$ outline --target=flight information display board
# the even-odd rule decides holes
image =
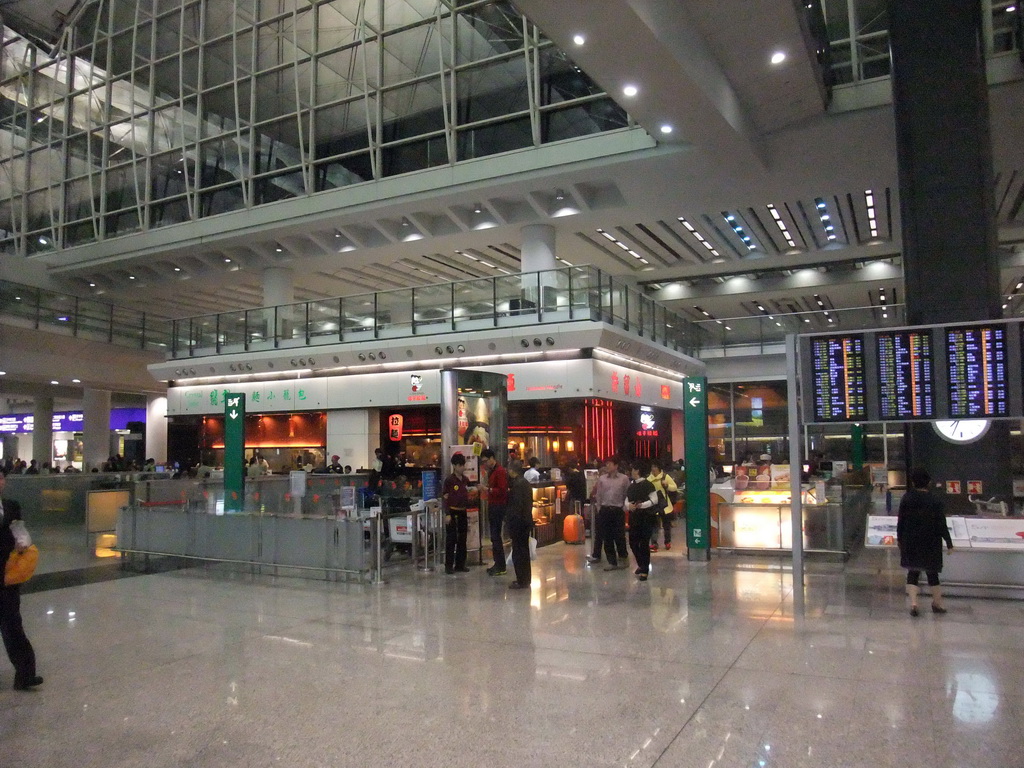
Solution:
[[[1002,326],[965,326],[945,328],[949,391],[949,412],[952,417],[984,417],[1009,415],[1008,390],[1009,392],[1006,327]]]
[[[884,420],[906,420],[934,418],[936,414],[935,403],[931,332],[926,330],[879,332],[876,336],[876,343],[880,417]]]
[[[832,422],[865,420],[867,415],[864,340],[862,335],[812,337],[810,346],[813,383],[813,412],[815,421]]]

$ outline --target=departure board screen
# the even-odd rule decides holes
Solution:
[[[935,416],[935,404],[933,376],[931,333],[927,330],[915,331],[881,332],[876,336],[878,363],[880,414],[883,420],[906,420],[918,418],[931,418]]]
[[[814,397],[813,397],[815,421],[857,421],[866,419],[866,385],[863,336],[844,336],[816,337],[811,340],[811,353]]]
[[[1007,338],[1005,326],[965,326],[945,329],[949,380],[950,413],[952,417],[1008,416],[1008,385]]]

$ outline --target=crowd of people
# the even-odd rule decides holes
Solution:
[[[586,561],[596,566],[605,558],[607,572],[628,568],[627,523],[629,532],[628,543],[637,565],[634,573],[640,581],[647,581],[650,574],[650,555],[659,550],[659,532],[666,550],[671,549],[676,503],[686,480],[681,461],[661,465],[643,457],[624,467],[616,456],[605,460],[592,491],[588,492],[586,478],[576,462],[570,462],[563,471],[568,509],[572,511],[589,502],[592,513],[593,548]],[[533,459],[526,465],[515,457],[503,468],[493,450],[485,449],[479,457],[483,474],[478,490],[472,487],[465,475],[466,457],[457,452],[451,459],[451,471],[442,484],[442,502],[446,529],[445,573],[451,575],[466,571],[468,511],[477,490],[487,501],[493,563],[486,571],[491,576],[506,575],[509,560],[515,571],[515,578],[509,585],[510,590],[529,587],[531,575],[529,539],[533,524],[533,484],[540,481],[539,461]],[[504,545],[503,527],[512,541],[511,557],[507,562]]]

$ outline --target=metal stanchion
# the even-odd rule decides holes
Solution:
[[[380,507],[371,508],[370,512],[373,522],[370,527],[371,533],[371,549],[374,559],[371,565],[371,584],[375,586],[379,586],[383,585],[382,570],[382,554],[381,550],[382,538],[382,527],[383,515]]]

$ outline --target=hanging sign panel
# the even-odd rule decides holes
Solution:
[[[846,334],[826,333],[801,335],[798,345],[802,386],[802,404],[805,423],[855,423],[859,422],[1002,418],[1022,418],[1024,400],[1022,362],[1022,321],[1016,320],[866,330]]]

